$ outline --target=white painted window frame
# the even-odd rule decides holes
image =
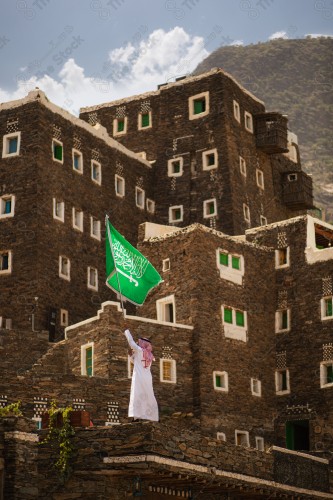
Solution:
[[[138,114],[138,130],[144,130],[151,129],[152,127],[152,110],[148,110],[150,111],[140,112]],[[142,116],[146,114],[149,114],[149,125],[147,126],[142,126]]]
[[[256,171],[256,182],[258,187],[262,190],[264,190],[264,174],[262,170],[257,168]]]
[[[90,216],[90,236],[98,241],[101,241],[101,221],[96,218],[92,216]],[[98,226],[98,234],[94,233],[94,222],[97,222]]]
[[[257,378],[251,378],[251,393],[253,396],[260,397],[262,396],[262,387],[261,380],[260,380]],[[255,389],[255,384],[256,382],[258,386],[258,390]]]
[[[267,218],[265,216],[261,215],[260,216],[260,225],[263,226],[267,225],[268,223]]]
[[[276,395],[283,395],[290,394],[290,378],[289,369],[285,368],[286,369],[280,369],[275,371],[275,385]],[[280,374],[285,371],[286,375],[287,389],[285,390],[280,389],[281,385],[280,380]]]
[[[1,250],[0,253],[0,259],[3,254],[8,254],[8,269],[0,270],[0,275],[4,275],[11,274],[12,272],[12,251],[10,250]]]
[[[83,174],[83,156],[82,152],[74,148],[72,148],[72,167],[74,172],[81,175]],[[74,163],[74,157],[77,155],[79,158],[79,168],[77,169],[75,168]]]
[[[189,115],[189,120],[194,120],[208,115],[210,111],[210,106],[209,91],[205,91],[205,92],[200,93],[193,96],[189,97],[188,101]],[[205,98],[205,111],[197,114],[194,113],[194,101],[196,100],[203,99],[201,98]]]
[[[87,344],[81,345],[81,375],[83,376],[87,376],[86,367],[86,352],[88,348],[92,347],[92,373],[91,377],[95,376],[94,375],[94,342],[88,342]]]
[[[74,229],[78,231],[83,232],[83,211],[81,210],[79,210],[74,207],[72,209],[72,224]],[[79,223],[77,226],[76,221],[76,215],[80,216],[79,217]]]
[[[168,259],[163,259],[162,264],[162,271],[165,272],[169,271],[171,267],[170,258],[166,258]]]
[[[246,160],[241,156],[239,156],[239,162],[240,172],[242,176],[246,178],[247,177]]]
[[[202,165],[203,171],[209,171],[213,169],[217,169],[218,167],[218,157],[217,148],[212,148],[214,149],[207,150],[202,152]],[[208,165],[208,156],[212,155],[213,153],[214,157],[215,160],[213,165]]]
[[[125,135],[127,132],[127,125],[128,121],[127,116],[125,116],[123,117],[115,118],[113,121],[113,136],[116,136],[114,137]],[[118,124],[119,120],[124,120],[124,130],[122,131],[118,131]]]
[[[91,179],[95,184],[100,185],[102,184],[102,168],[101,163],[95,160],[91,160]],[[97,167],[99,175],[99,178],[96,180],[93,175],[94,169],[94,167]]]
[[[175,297],[174,295],[170,295],[166,297],[164,297],[156,301],[157,319],[158,321],[169,324],[173,324],[176,323],[176,310]],[[173,322],[168,321],[167,322],[165,318],[166,316],[165,312],[166,310],[166,305],[167,305],[172,303],[173,307]]]
[[[235,432],[235,445],[237,446],[250,447],[249,438],[249,433],[248,431],[244,431],[236,429]],[[238,442],[237,438],[238,436],[242,436],[245,437],[246,441],[246,445],[238,443],[237,440]]]
[[[177,206],[173,206],[169,207],[169,222],[172,223],[178,223],[183,221],[183,205],[175,205]],[[174,219],[172,216],[175,210],[177,210],[180,209],[180,218],[178,219]]]
[[[70,281],[71,279],[70,272],[71,268],[71,264],[70,260],[67,256],[63,255],[60,255],[59,258],[59,277],[67,281]],[[63,260],[66,259],[67,259],[68,265],[68,270],[67,274],[65,274],[62,272],[63,264]]]
[[[224,334],[226,338],[230,338],[235,340],[239,340],[247,343],[247,335],[248,325],[247,316],[247,312],[224,304],[221,306],[222,318],[222,323],[224,330]],[[236,311],[241,311],[244,316],[244,327],[236,325]],[[232,323],[228,323],[224,321],[224,311],[225,307],[232,310]]]
[[[215,198],[211,199],[205,200],[203,202],[203,217],[205,218],[209,218],[216,217],[217,215],[217,203]],[[208,213],[207,215],[207,208],[212,202],[214,206],[214,211],[212,214]]]
[[[57,200],[56,198],[53,198],[53,218],[61,222],[64,222],[65,210],[65,203],[62,201]],[[59,217],[57,214],[57,205],[60,204],[61,208],[61,214]]]
[[[333,315],[331,316],[326,316],[325,314],[326,312],[325,301],[330,298],[333,304],[333,296],[331,295],[328,296],[322,297],[322,298],[320,302],[321,315],[321,319],[322,321],[333,320]]]
[[[155,212],[155,201],[152,200],[148,198],[146,200],[146,209],[148,213],[154,214]]]
[[[98,272],[97,268],[90,266],[88,266],[87,271],[87,288],[91,290],[98,291]],[[95,285],[91,284],[91,279],[90,281],[91,276],[91,272],[93,272],[95,276],[96,282],[96,284]]]
[[[174,158],[168,160],[168,176],[171,177],[179,177],[183,175],[183,166],[184,160],[182,156]],[[181,163],[180,164],[180,171],[177,173],[172,172],[173,164],[177,162]]]
[[[220,248],[218,248],[216,252],[216,259],[217,267],[220,273],[220,278],[225,279],[239,285],[242,285],[244,273],[245,273],[245,268],[244,259],[243,255],[239,254]],[[232,268],[232,256],[240,258],[240,268],[239,270]],[[220,253],[224,253],[228,254],[228,266],[222,265],[220,262]]]
[[[238,101],[234,100],[233,101],[233,115],[237,122],[240,123],[241,121],[240,105],[239,105]]]
[[[125,179],[117,174],[115,174],[115,190],[116,196],[123,198],[125,195]],[[122,189],[118,190],[118,188],[120,185]]]
[[[64,309],[60,309],[60,326],[62,326],[67,327],[69,323],[68,320],[69,315],[68,314],[68,310]]]
[[[248,223],[252,222],[251,221],[250,209],[248,205],[244,203],[243,204],[243,212],[244,220]]]
[[[143,210],[145,207],[145,191],[141,188],[137,186],[135,188],[135,202],[137,207]],[[142,198],[141,202],[140,200],[140,195]]]
[[[64,162],[64,151],[63,142],[57,139],[53,138],[52,141],[51,145],[52,149],[52,157],[53,161],[55,161],[61,164],[65,163]],[[54,144],[59,145],[62,147],[62,160],[55,158],[54,153]]]
[[[276,311],[275,316],[275,333],[282,333],[289,332],[291,329],[291,309],[289,308],[283,308],[285,309],[280,309]],[[287,311],[287,315],[288,327],[286,328],[281,328],[282,320],[282,313],[284,312]]]
[[[17,156],[21,155],[20,154],[21,136],[21,132],[20,131],[18,132],[14,132],[6,134],[3,137],[3,141],[2,158],[9,158]],[[13,153],[8,153],[7,151],[9,148],[8,149],[8,145],[11,139],[15,138],[16,136],[17,138],[17,151]]]
[[[14,217],[15,209],[15,199],[16,199],[14,195],[2,195],[0,198],[0,219],[4,219]],[[8,200],[12,201],[11,202],[11,209],[10,213],[4,213],[5,205]]]
[[[175,384],[177,383],[176,362],[176,360],[168,358],[160,358],[160,382],[164,383]],[[170,363],[171,367],[171,380],[167,380],[163,378],[163,365],[166,363]]]
[[[244,114],[244,122],[245,130],[246,130],[251,133],[255,132],[254,131],[253,124],[253,117],[251,113],[247,111],[245,111]],[[248,125],[248,121],[249,119],[249,123]]]
[[[255,440],[256,448],[258,451],[265,451],[265,442],[263,437],[259,436],[255,436]]]
[[[213,371],[213,384],[214,390],[221,392],[228,392],[229,390],[228,372],[224,371]],[[216,375],[221,377],[221,378],[223,381],[224,386],[222,387],[220,387],[216,386]]]
[[[217,432],[216,439],[221,441],[226,442],[226,434],[223,432]]]
[[[320,363],[320,388],[332,388],[333,386],[333,382],[328,383],[326,382],[327,378],[327,366],[329,366],[333,365],[333,360],[328,360],[330,361],[324,361]]]
[[[289,246],[282,249],[276,249],[275,252],[275,268],[278,269],[288,268],[290,265],[290,248]],[[281,265],[279,265],[279,251],[285,249],[287,250],[287,254],[286,263]]]

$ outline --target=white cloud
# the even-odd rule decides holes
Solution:
[[[268,40],[283,39],[287,39],[289,38],[287,32],[285,31],[278,31],[269,36]]]
[[[230,46],[242,46],[244,45],[244,41],[242,40],[234,40],[231,44],[230,42]]]
[[[53,102],[77,115],[80,107],[97,104],[155,89],[157,85],[173,79],[178,76],[192,72],[196,67],[209,53],[204,47],[204,38],[190,35],[183,28],[177,27],[167,32],[161,29],[154,31],[137,45],[130,43],[111,51],[106,62],[97,75],[86,76],[84,68],[78,66],[73,58],[66,60],[56,78],[46,75],[42,77],[32,76],[27,80],[18,81],[17,88],[11,92],[5,91],[0,88],[0,101],[2,102],[23,97],[31,90],[37,87],[44,91],[49,99]]]

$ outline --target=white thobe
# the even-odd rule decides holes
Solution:
[[[155,421],[159,421],[158,406],[153,392],[152,377],[150,367],[144,368],[145,365],[142,348],[134,341],[129,330],[124,332],[130,347],[134,351],[132,358],[134,365],[132,378],[128,416],[130,417]]]

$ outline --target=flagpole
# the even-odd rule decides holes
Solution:
[[[110,234],[110,229],[108,223],[109,218],[108,214],[106,214],[105,219],[105,223],[108,233],[110,248],[112,256],[114,263],[116,274],[118,285],[122,310],[124,319],[125,319],[125,313],[122,296],[119,278],[116,262],[113,250],[111,232]]]

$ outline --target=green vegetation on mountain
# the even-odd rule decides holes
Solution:
[[[290,129],[298,136],[303,168],[308,173],[313,175],[315,202],[316,206],[324,210],[326,220],[333,222],[333,142],[332,138],[333,112],[333,39],[321,37],[290,40],[280,39],[248,46],[223,46],[207,57],[195,70],[195,74],[203,73],[215,67],[219,67],[232,75],[246,88],[266,103],[266,110],[273,110],[288,115]]]

